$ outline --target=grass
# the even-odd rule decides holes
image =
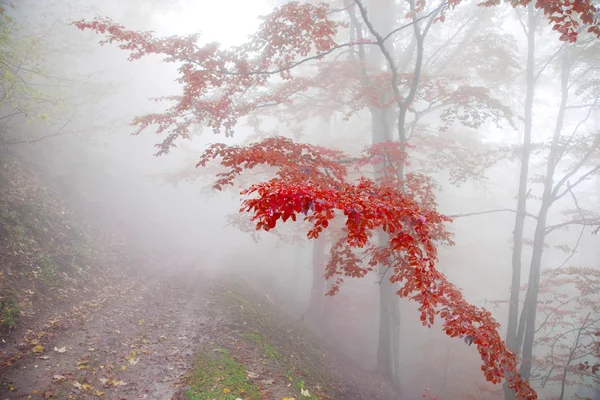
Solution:
[[[333,380],[324,360],[324,351],[318,344],[318,340],[295,320],[291,318],[282,310],[242,283],[236,283],[228,282],[227,289],[220,292],[217,300],[230,311],[243,338],[258,345],[265,356],[277,360],[279,366],[284,371],[299,399],[314,400],[321,398],[330,398],[327,388]],[[316,396],[315,390],[320,393]]]
[[[3,297],[5,298],[0,297],[0,326],[8,328],[9,330],[15,327],[17,323],[18,318],[20,314],[20,309],[16,301],[13,296]]]
[[[262,335],[258,333],[251,333],[247,332],[243,334],[243,337],[261,346],[262,353],[268,357],[274,359],[279,359],[283,358],[282,354],[274,347],[268,343]]]
[[[211,400],[215,399],[226,400],[234,400],[238,398],[259,400],[261,398],[258,387],[248,382],[245,367],[231,356],[227,350],[221,349],[213,353],[203,352],[198,357],[193,371],[191,375],[190,390],[185,394],[189,400]]]

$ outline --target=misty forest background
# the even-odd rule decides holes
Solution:
[[[216,135],[201,125],[166,156],[154,157],[159,137],[148,132],[132,137],[131,120],[138,115],[164,111],[165,104],[148,100],[181,92],[176,65],[154,55],[128,63],[128,54],[113,45],[98,46],[99,35],[73,27],[72,22],[104,15],[133,30],[152,30],[160,37],[201,32],[200,42],[216,41],[228,46],[240,44],[260,25],[258,18],[285,1],[226,2],[130,0],[101,1],[75,0],[1,1],[0,30],[0,300],[3,335],[9,335],[36,310],[42,296],[67,296],[71,287],[91,293],[114,279],[160,275],[169,270],[209,278],[238,274],[276,295],[288,313],[305,321],[320,339],[369,371],[377,370],[402,391],[402,398],[418,399],[427,387],[441,399],[511,398],[499,385],[486,384],[477,352],[457,338],[446,337],[439,326],[423,328],[416,305],[394,295],[394,287],[377,270],[360,279],[347,278],[336,296],[324,296],[331,284],[323,278],[336,227],[316,240],[308,240],[299,225],[285,224],[270,232],[255,232],[248,214],[240,214],[238,185],[217,193],[211,186],[220,167],[193,168],[209,143],[246,144],[277,135],[358,155],[363,148],[385,139],[397,140],[400,130],[414,147],[409,150],[409,171],[426,173],[435,179],[438,211],[454,219],[448,225],[454,245],[440,245],[438,269],[462,290],[468,301],[492,310],[509,348],[531,362],[520,370],[543,399],[599,399],[600,257],[597,232],[600,226],[600,46],[596,38],[582,33],[577,43],[561,42],[540,11],[530,7],[480,7],[468,1],[446,14],[446,22],[433,22],[436,4],[428,1],[418,30],[403,29],[390,38],[403,92],[410,99],[401,130],[381,128],[386,120],[395,125],[398,106],[375,110],[360,99],[360,77],[347,66],[361,51],[357,50],[302,66],[301,75],[319,75],[325,89],[293,94],[294,107],[262,107],[236,127],[234,136]],[[365,0],[374,26],[384,33],[404,24],[410,1]],[[340,43],[372,36],[357,10],[338,14],[350,27],[340,32]],[[379,50],[364,46],[363,57],[383,71],[387,62]],[[243,174],[239,185],[244,187],[267,176],[268,170]],[[350,3],[332,0],[331,9],[344,9]],[[416,73],[422,78],[415,87],[409,82]],[[526,289],[536,287],[535,297]]]

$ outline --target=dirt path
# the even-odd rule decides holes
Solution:
[[[323,349],[301,325],[265,299],[260,291],[254,292],[247,287],[210,279],[199,273],[172,271],[167,275],[157,275],[123,295],[117,296],[76,324],[57,332],[46,341],[40,353],[33,353],[30,342],[24,357],[13,365],[0,370],[0,400],[25,399],[187,400],[186,392],[194,386],[194,374],[206,372],[203,398],[225,398],[232,399],[240,398],[274,400],[301,398],[308,400],[331,398],[355,400],[380,400],[398,398],[380,378],[355,368]],[[232,354],[230,370],[226,368],[225,354]],[[209,374],[208,368],[215,357],[219,359]],[[252,388],[253,393],[244,392],[241,387]],[[249,386],[235,387],[243,381]]]
[[[1,380],[9,383],[12,390],[0,389],[0,399],[44,398],[71,399],[153,399],[168,400],[176,392],[179,378],[189,371],[198,348],[218,331],[219,321],[216,310],[210,305],[209,284],[198,279],[193,280],[173,277],[156,279],[121,299],[109,304],[90,316],[84,324],[69,328],[46,345],[43,353],[29,356],[2,372]]]

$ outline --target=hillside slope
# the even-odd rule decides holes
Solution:
[[[38,174],[15,156],[3,151],[0,168],[0,280],[0,368],[8,366],[28,353],[41,351],[45,343],[57,332],[83,319],[88,312],[100,308],[105,301],[129,290],[136,284],[131,278],[134,271],[125,260],[123,242],[113,233],[93,225],[73,209],[61,194],[44,183]]]

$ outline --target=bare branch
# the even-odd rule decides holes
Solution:
[[[68,132],[63,132],[63,130],[70,122],[73,117],[76,113],[75,111],[62,126],[54,133],[46,135],[36,138],[28,140],[10,141],[0,139],[0,141],[6,145],[31,144],[44,140],[54,137],[66,134]]]
[[[561,184],[564,184],[564,182],[559,182],[553,192],[554,196],[555,196],[555,200],[562,198],[570,189],[575,187],[592,175],[599,171],[600,171],[600,165],[598,165],[587,172],[578,179],[568,188],[560,194],[556,194]],[[583,165],[583,163],[590,157],[585,157],[579,165]],[[576,171],[575,167],[572,171]]]
[[[568,221],[558,224],[554,225],[550,225],[546,227],[546,232],[547,234],[555,230],[571,225],[595,226],[600,226],[600,217],[595,218],[589,218],[572,220]]]
[[[400,27],[393,30],[388,34],[384,37],[382,38],[382,42],[384,42],[394,34],[421,21],[422,20],[427,19],[434,15],[438,13],[444,8],[447,6],[447,2],[444,2],[427,14],[421,17],[414,19],[411,22],[401,26]]]
[[[473,216],[487,214],[502,212],[508,212],[517,213],[517,211],[512,209],[508,209],[503,209],[492,210],[477,212],[461,214],[447,215],[448,217],[453,218],[457,218]],[[536,219],[538,218],[537,216],[529,213],[525,213],[526,216]]]
[[[556,185],[552,191],[552,195],[554,196],[554,200],[557,200],[564,196],[568,191],[570,189],[567,189],[560,194],[558,194],[561,187],[576,173],[588,162],[595,150],[597,150],[600,145],[600,134],[598,134],[595,139],[593,144],[588,151],[577,164],[558,181]],[[570,186],[572,188],[576,186],[592,174],[596,172],[600,169],[600,164],[579,178],[574,184]]]

